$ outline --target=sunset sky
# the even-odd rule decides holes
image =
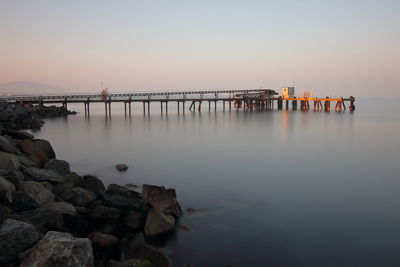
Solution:
[[[329,1],[207,1],[172,1],[76,1],[40,1],[0,0],[0,83],[14,81],[28,81],[43,82],[80,92],[99,91],[101,80],[113,92],[127,91],[201,89],[216,88],[236,89],[261,87],[276,89],[296,83],[296,87],[312,91],[319,95],[367,95],[400,96],[400,1],[341,0]]]

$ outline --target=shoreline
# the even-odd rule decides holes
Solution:
[[[26,105],[0,103],[0,264],[7,266],[50,266],[55,264],[61,266],[94,266],[172,266],[171,259],[151,245],[152,241],[165,240],[177,227],[177,221],[182,214],[182,210],[177,200],[175,190],[153,185],[144,184],[140,193],[121,185],[111,184],[107,188],[99,178],[89,175],[81,176],[71,171],[68,162],[57,158],[51,144],[47,140],[39,139],[21,129],[40,129],[43,124],[42,118],[66,116],[74,113],[60,107],[41,107]],[[64,255],[67,249],[69,255]]]

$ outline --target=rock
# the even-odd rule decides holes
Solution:
[[[49,231],[45,236],[38,244],[23,257],[20,267],[33,267],[52,266],[75,267],[94,267],[93,252],[90,240],[86,238],[76,238],[71,235],[72,234]]]
[[[64,179],[67,181],[73,182],[75,186],[80,186],[82,187],[84,182],[83,178],[75,173],[69,173],[65,175],[64,174]]]
[[[188,208],[185,210],[189,213],[196,213],[203,212],[203,210],[201,210],[193,208]]]
[[[109,184],[111,185],[107,186],[107,191],[106,189],[107,194],[112,195],[117,195],[132,198],[140,198],[139,193],[136,192],[132,190],[130,190],[122,186],[115,184]]]
[[[42,184],[47,190],[52,191],[53,189],[52,183],[51,185],[49,182],[40,182],[40,184]]]
[[[54,159],[50,159],[44,166],[44,169],[53,171],[55,172],[63,175],[69,173],[70,171],[70,166],[68,162],[63,160]]]
[[[37,139],[35,140],[34,141],[35,145],[45,154],[46,154],[49,159],[53,159],[57,156],[56,155],[49,141],[41,139]]]
[[[3,135],[8,135],[16,139],[27,140],[33,140],[34,138],[35,137],[31,134],[23,131],[19,131],[8,129],[4,129],[3,131]]]
[[[18,156],[18,159],[19,163],[26,167],[38,167],[41,165],[39,164],[38,164],[22,156]]]
[[[57,214],[64,215],[74,215],[72,216],[78,215],[76,210],[74,206],[69,203],[65,202],[50,202],[52,203],[47,203],[42,206],[47,209],[48,209],[57,213]]]
[[[67,181],[65,182],[57,183],[53,185],[53,189],[52,192],[57,195],[60,196],[63,192],[67,190],[75,187],[76,186],[72,183],[74,182]]]
[[[143,207],[143,203],[142,201],[138,199],[134,199],[126,197],[120,196],[116,196],[108,195],[106,194],[104,198],[107,204],[111,207],[113,207],[125,210],[139,210]]]
[[[123,219],[124,225],[128,227],[133,230],[137,230],[140,229],[143,223],[143,217],[142,213],[135,211],[130,211]]]
[[[5,152],[13,154],[17,154],[18,153],[18,149],[14,146],[10,144],[10,143],[5,137],[1,136],[0,137],[0,150]]]
[[[144,226],[145,234],[148,236],[152,237],[156,236],[173,231],[175,227],[175,221],[174,217],[170,215],[166,215],[156,210],[152,209],[148,214],[146,219],[145,228]]]
[[[141,259],[146,259],[150,261],[154,266],[159,267],[172,267],[172,261],[163,253],[159,251],[155,248],[151,246],[147,245],[140,245],[134,250],[129,250],[128,254],[128,258]]]
[[[27,155],[30,160],[36,163],[41,167],[45,165],[49,160],[49,159],[46,154],[41,151],[34,143],[32,140],[27,139],[17,143],[18,148]]]
[[[113,260],[110,261],[108,267],[156,267],[156,266],[152,264],[149,260],[145,259],[129,259],[125,261],[121,263],[122,262],[117,262]]]
[[[96,194],[96,196],[103,196],[105,193],[105,187],[102,181],[96,177],[88,175],[83,177],[84,178],[83,187],[87,190],[89,190]]]
[[[61,198],[65,201],[79,206],[86,206],[95,200],[96,200],[96,198],[95,194],[89,191],[88,191],[81,187],[73,187],[75,188],[68,189],[64,192],[61,194]]]
[[[14,184],[13,184],[4,178],[0,176],[0,202],[6,202],[11,203],[13,199],[13,192],[15,192],[15,188]]]
[[[11,212],[11,210],[7,207],[0,204],[0,226],[6,218],[8,218]]]
[[[24,181],[19,184],[18,189],[23,192],[25,193],[34,200],[41,205],[42,205],[49,202],[53,202],[55,201],[55,197],[53,193],[44,188],[44,186],[37,182],[31,181]]]
[[[0,174],[4,178],[16,186],[18,186],[19,183],[24,180],[24,176],[22,172],[18,171],[7,171],[3,174]]]
[[[99,232],[93,232],[87,237],[91,240],[94,247],[104,248],[108,248],[113,246],[118,245],[119,241],[115,236],[111,235],[104,234]]]
[[[3,152],[0,151],[0,169],[13,171],[14,170],[18,170],[20,167],[21,166],[17,156],[9,153]]]
[[[96,229],[97,231],[102,233],[111,235],[115,233],[117,233],[117,228],[115,224],[109,223],[105,223],[96,227]]]
[[[36,244],[40,237],[40,234],[34,226],[28,223],[18,220],[8,218],[2,223],[0,230],[0,263],[5,263],[13,261],[18,258],[18,254],[22,252]]]
[[[155,209],[165,214],[172,215],[176,217],[181,215],[181,208],[179,204],[176,199],[176,194],[175,189],[167,189],[164,187],[162,187],[151,185],[144,184],[142,188],[142,198],[147,201],[148,201],[151,206]]]
[[[120,218],[121,212],[119,209],[108,207],[100,205],[98,205],[90,212],[90,216],[95,219],[100,220],[116,220]]]
[[[24,172],[27,176],[28,177],[35,181],[44,182],[42,181],[57,182],[62,182],[64,181],[64,177],[61,175],[53,171],[49,170],[41,169],[33,167],[29,167],[24,169]]]
[[[40,205],[37,201],[32,198],[27,194],[24,192],[20,191],[16,191],[13,197],[13,201],[12,203],[8,205],[12,210],[17,211],[23,211],[28,210],[35,209],[40,207]]]
[[[125,164],[118,164],[115,166],[118,171],[126,171],[129,167]]]
[[[51,210],[44,208],[38,208],[33,210],[25,211],[20,213],[21,216],[27,219],[39,228],[41,232],[45,234],[47,232],[50,230],[63,230],[63,226],[64,222],[62,215],[59,214]]]

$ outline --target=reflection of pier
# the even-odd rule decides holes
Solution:
[[[231,108],[247,110],[273,110],[276,102],[278,109],[283,109],[283,104],[287,110],[290,104],[292,109],[296,110],[299,101],[301,110],[310,110],[310,102],[313,102],[313,106],[315,111],[321,110],[330,111],[331,107],[331,102],[336,102],[335,111],[346,110],[345,102],[349,102],[349,110],[354,110],[355,97],[345,98],[295,98],[297,97],[286,98],[279,96],[274,90],[266,89],[249,89],[247,90],[224,90],[159,92],[136,93],[116,94],[82,94],[60,95],[22,96],[9,96],[0,98],[2,101],[21,103],[28,103],[41,105],[50,104],[62,104],[66,109],[69,103],[83,103],[85,108],[85,114],[90,114],[90,104],[95,103],[104,103],[106,114],[111,115],[111,103],[124,103],[125,115],[131,115],[133,103],[142,103],[143,107],[143,112],[150,114],[150,104],[156,102],[160,103],[161,111],[168,112],[168,105],[171,101],[177,103],[178,112],[185,111],[187,101],[189,104],[189,110],[194,111],[196,110],[201,111],[204,103],[208,103],[209,112],[213,106],[216,111],[218,103],[222,103],[223,110],[227,109],[232,110]]]

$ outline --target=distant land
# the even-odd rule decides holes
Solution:
[[[34,95],[41,94],[39,95],[48,94],[58,94],[69,93],[73,92],[70,89],[62,88],[44,83],[25,81],[11,81],[13,82],[0,83],[0,94],[3,95],[7,94],[16,95]]]

